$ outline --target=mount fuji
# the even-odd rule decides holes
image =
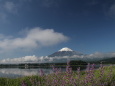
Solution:
[[[113,57],[115,55],[113,52],[114,55],[112,56],[109,55],[111,54],[105,54],[97,52],[92,54],[84,54],[73,50],[67,47],[65,47],[61,49],[56,52],[55,52],[52,54],[44,57],[40,57],[39,60],[41,62],[57,63],[66,62],[69,60],[69,61],[74,60],[89,62],[94,62],[105,59],[106,58]]]
[[[71,49],[67,47],[65,47],[52,54],[47,57],[56,57],[65,56],[69,56],[80,55],[84,55],[82,53],[75,51],[74,51]]]

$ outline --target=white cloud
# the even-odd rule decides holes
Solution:
[[[104,59],[109,58],[115,57],[115,52],[109,53],[104,53],[96,52],[92,54],[89,54],[80,55],[68,56],[63,56],[57,57],[59,56],[55,57],[49,57],[45,56],[47,57],[42,57],[42,61],[47,62],[59,62],[63,61],[66,62],[68,60],[76,60],[89,61],[96,61]]]
[[[4,1],[0,3],[0,22],[4,23],[8,23],[9,22],[8,18],[10,14],[17,14],[18,10],[18,4],[17,4],[12,1]]]
[[[6,1],[8,2],[4,2],[6,3],[2,6],[4,7],[6,11],[13,13],[15,13],[17,11],[17,7],[16,4],[12,3],[14,2]]]
[[[25,8],[26,5],[24,4],[30,2],[33,0],[17,0],[16,2],[12,0],[2,0],[0,3],[0,22],[3,23],[9,23],[9,15],[19,15],[20,14],[19,10],[21,9],[19,8]]]
[[[101,60],[107,58],[115,57],[115,52],[111,53],[104,53],[96,52],[96,53],[84,55],[79,55],[69,56],[51,57],[46,56],[36,57],[35,55],[31,56],[26,56],[18,58],[9,58],[1,60],[0,63],[25,63],[27,62],[36,63],[34,62],[39,63],[43,63],[58,62],[67,62],[67,60],[75,60],[90,61],[96,61]]]
[[[0,52],[2,52],[10,50],[20,49],[24,49],[31,50],[31,49],[40,47],[47,46],[55,45],[59,43],[64,42],[68,40],[68,37],[65,36],[61,33],[56,32],[52,29],[44,29],[37,27],[36,28],[32,28],[32,29],[27,31],[27,34],[26,32],[24,37],[22,37],[14,38],[10,36],[8,37],[6,37],[2,35],[0,35],[2,39],[0,41]]]
[[[2,63],[17,63],[30,62],[37,62],[38,60],[38,58],[34,55],[32,56],[28,56],[17,58],[10,58],[4,59],[0,61]]]

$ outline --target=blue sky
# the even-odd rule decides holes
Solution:
[[[32,55],[41,56],[45,56],[51,54],[59,49],[64,47],[68,47],[76,51],[82,52],[83,53],[88,54],[96,52],[101,52],[106,53],[111,52],[115,52],[115,47],[114,49],[115,42],[114,37],[115,39],[115,1],[113,0],[0,0],[0,57],[1,59],[6,58],[13,58]]]

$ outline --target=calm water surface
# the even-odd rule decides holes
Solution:
[[[53,73],[53,72],[52,68],[35,68],[26,69],[14,68],[0,68],[0,77],[3,77],[14,78],[26,76],[39,75],[39,73],[40,69],[42,69],[43,70],[45,74]],[[80,70],[85,70],[86,68],[86,66],[82,66],[81,68],[83,68]],[[77,67],[73,68],[74,70],[75,72],[77,69]],[[61,68],[62,71],[65,71],[65,68]],[[99,67],[99,65],[95,65],[98,67]]]
[[[53,72],[51,68],[45,69],[46,68],[42,68],[30,69],[26,69],[12,68],[0,68],[0,77],[5,77],[14,78],[26,76],[39,75],[39,73],[40,69],[42,69],[46,75],[47,74],[48,74]]]

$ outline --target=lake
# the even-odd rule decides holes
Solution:
[[[23,69],[19,68],[0,68],[0,77],[3,77],[14,78],[26,76],[36,75],[40,75],[39,74],[40,69],[42,69],[43,70],[45,74],[53,73],[52,67],[47,67],[49,68],[31,68],[27,69],[28,68]],[[61,71],[65,71],[65,67],[61,67]],[[78,65],[77,67],[73,67],[73,70],[77,70]],[[81,69],[87,68],[86,67],[85,65],[84,68]],[[82,67],[83,67],[83,66],[82,65]]]
[[[51,67],[47,68],[31,68],[27,69],[28,68],[23,69],[19,68],[0,68],[0,77],[3,77],[14,78],[26,76],[36,75],[40,75],[39,74],[40,69],[42,69],[43,70],[45,74],[53,73],[53,71]],[[86,64],[85,66],[81,66],[80,65],[81,70],[85,70],[86,68]],[[76,68],[80,66],[76,66],[77,67],[72,67],[73,71],[76,71],[78,69]],[[63,71],[65,71],[65,68],[63,67],[60,69]],[[100,67],[98,66],[100,65],[96,65],[96,68]]]
[[[26,69],[12,68],[0,68],[0,77],[2,77],[15,78],[25,76],[38,75],[39,75],[40,68],[30,69]],[[46,68],[41,68],[44,72],[46,74],[52,73],[53,72],[51,68],[45,69]]]

